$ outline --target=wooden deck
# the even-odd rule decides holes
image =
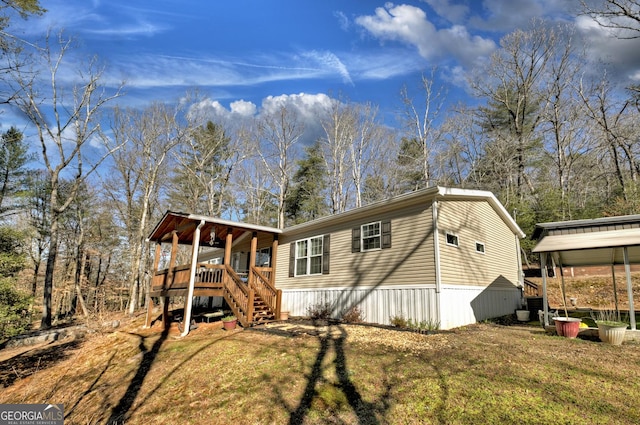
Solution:
[[[197,263],[193,296],[218,296],[223,297],[235,315],[243,326],[261,323],[279,318],[281,301],[281,291],[275,289],[271,281],[273,277],[273,269],[266,267],[252,267],[248,276],[240,276],[229,266]],[[152,279],[150,297],[189,296],[190,265],[181,265],[157,271]]]

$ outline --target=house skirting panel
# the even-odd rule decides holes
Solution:
[[[441,313],[441,329],[448,329],[478,322],[484,320],[514,313],[515,309],[519,307],[522,297],[522,291],[516,287],[508,288],[450,285],[442,285],[440,301]]]
[[[365,322],[389,325],[393,316],[401,316],[416,323],[424,322],[439,323],[441,329],[448,329],[466,325],[490,318],[512,314],[520,304],[522,294],[518,288],[502,288],[448,285],[443,285],[440,295],[440,318],[437,317],[438,311],[437,295],[434,286],[358,288],[335,288],[283,290],[282,297],[282,311],[288,311],[290,316],[308,316],[310,307],[326,303],[330,305],[333,318],[339,319],[343,312],[354,306],[358,306],[363,313]]]
[[[343,312],[354,306],[358,306],[363,313],[365,322],[390,325],[390,317],[401,316],[414,322],[429,321],[436,322],[436,295],[434,286],[413,286],[415,287],[337,288],[283,290],[282,297],[282,311],[289,311],[290,316],[309,316],[308,308],[323,303],[327,303],[331,306],[333,318],[339,319]]]

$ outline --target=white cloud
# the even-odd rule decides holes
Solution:
[[[334,13],[334,17],[338,20],[340,27],[343,31],[347,31],[350,27],[350,23],[349,19],[343,12],[339,11],[335,11]]]
[[[610,78],[614,80],[621,80],[623,84],[628,84],[632,82],[637,82],[637,76],[640,72],[640,39],[619,39],[613,36],[609,30],[600,26],[590,18],[585,16],[581,16],[576,19],[575,24],[578,32],[585,42],[589,59],[594,62],[598,62],[604,65]]]
[[[400,41],[415,46],[422,57],[431,62],[443,61],[452,54],[457,62],[468,67],[476,62],[478,58],[490,54],[496,47],[494,42],[490,39],[479,36],[471,36],[463,26],[456,25],[449,28],[437,29],[433,23],[429,21],[423,9],[409,5],[395,5],[391,3],[387,3],[384,8],[377,8],[374,16],[363,16],[356,18],[356,22],[380,40],[387,40]]]
[[[247,101],[243,100],[239,100],[230,103],[231,112],[239,115],[247,117],[255,115],[257,111],[257,107],[254,103]]]
[[[301,93],[297,94],[284,94],[276,96],[268,96],[263,99],[259,109],[251,102],[240,100],[231,102],[228,109],[218,101],[211,99],[205,99],[192,106],[190,112],[198,115],[203,121],[209,119],[216,122],[227,123],[228,125],[239,126],[243,123],[266,114],[277,112],[281,106],[295,112],[305,128],[305,133],[301,140],[302,144],[311,144],[322,135],[322,128],[318,118],[325,113],[330,104],[331,100],[326,94],[321,93],[315,94]]]
[[[341,60],[333,53],[326,51],[322,52],[318,51],[310,51],[303,54],[303,56],[310,58],[315,62],[321,65],[321,69],[332,70],[342,77],[343,81],[349,84],[354,84],[347,68]]]

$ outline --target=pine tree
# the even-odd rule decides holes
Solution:
[[[319,217],[328,213],[328,207],[326,203],[324,193],[327,188],[326,176],[326,172],[320,144],[317,142],[313,145],[305,148],[305,157],[297,161],[298,168],[293,178],[293,184],[286,202],[286,208],[287,218],[294,224],[302,223]]]

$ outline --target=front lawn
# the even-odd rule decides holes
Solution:
[[[58,354],[52,362],[38,362],[38,356],[46,357],[47,346],[1,361],[5,377],[0,403],[64,403],[67,424],[110,423],[143,424],[260,424],[314,424],[337,423],[386,424],[576,424],[593,423],[640,424],[640,411],[634,403],[640,398],[640,354],[636,343],[617,347],[591,341],[545,335],[541,327],[480,324],[432,335],[428,335],[357,325],[266,327],[230,332],[203,326],[182,340],[131,324],[129,328],[113,333],[92,336],[80,344],[58,346],[66,355]],[[30,360],[31,369],[19,369]]]

